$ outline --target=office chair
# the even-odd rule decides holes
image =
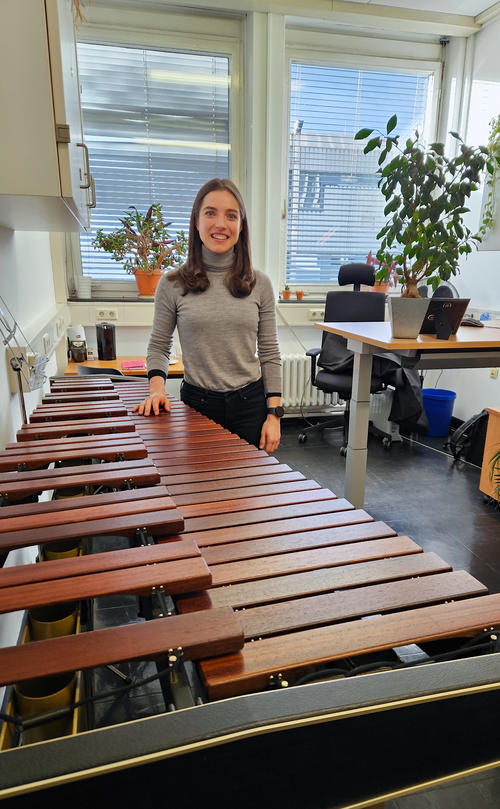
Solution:
[[[456,288],[449,282],[442,282],[433,293],[431,297],[434,298],[458,298],[459,294]],[[429,288],[425,283],[417,287],[417,290],[421,298],[429,298]]]
[[[375,273],[372,265],[361,263],[349,263],[340,268],[338,278],[339,286],[353,284],[353,292],[331,291],[327,293],[324,322],[383,321],[385,316],[385,294],[368,291],[360,291],[360,284],[373,286],[375,281]],[[344,372],[340,369],[334,372],[322,367],[322,363],[328,364],[329,359],[334,358],[336,349],[341,354],[345,353],[346,339],[323,331],[322,340],[322,347],[310,349],[305,354],[311,358],[311,384],[326,393],[337,393],[340,399],[345,401],[343,428],[343,444],[340,450],[341,455],[346,455],[350,402],[352,391],[352,372],[350,368]],[[300,444],[306,442],[309,434],[321,431],[329,427],[338,426],[338,419],[328,419],[303,429],[298,438]],[[372,375],[371,392],[375,393],[385,388],[384,382]],[[321,368],[318,372],[317,365]]]
[[[80,365],[76,365],[78,375],[84,376],[87,375],[92,375],[96,374],[101,375],[110,375],[125,376],[120,370],[112,368],[101,368],[97,367]]]

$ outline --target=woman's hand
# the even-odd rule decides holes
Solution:
[[[165,390],[165,383],[163,377],[159,376],[153,376],[150,380],[150,392],[148,397],[142,402],[134,406],[132,412],[137,412],[141,415],[149,416],[152,411],[155,416],[159,415],[160,409],[163,408],[166,412],[170,412],[171,406]]]
[[[273,452],[278,448],[280,441],[280,419],[269,413],[263,425],[259,444],[259,448],[267,451],[268,452]]]
[[[170,412],[171,406],[170,401],[165,393],[156,392],[150,394],[144,401],[134,406],[132,412],[137,412],[141,415],[149,416],[152,412],[155,416],[159,415],[161,407],[167,412]]]

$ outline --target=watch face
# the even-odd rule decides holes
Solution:
[[[276,406],[278,407],[270,408],[269,407],[268,412],[274,415],[279,418],[283,417],[284,413],[284,408],[281,406]]]

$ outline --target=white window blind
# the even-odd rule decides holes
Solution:
[[[398,119],[397,133],[406,136],[416,130],[423,131],[424,119],[432,83],[429,75],[350,69],[293,62],[291,67],[289,172],[286,283],[303,286],[336,284],[339,266],[350,261],[365,261],[370,250],[375,254],[377,247],[376,236],[383,224],[385,200],[377,186],[378,151],[363,155],[363,149],[367,141],[354,141],[354,134],[363,127],[378,128],[385,133],[386,122],[396,112]]]
[[[172,223],[170,230],[184,229],[187,233],[192,203],[199,188],[211,177],[229,177],[229,112],[230,64],[228,56],[179,52],[110,45],[78,43],[78,55],[85,139],[89,149],[92,174],[95,178],[97,205],[91,216],[91,232],[80,236],[83,274],[98,281],[131,279],[105,252],[95,250],[91,244],[98,227],[109,232],[120,226],[119,220],[131,204],[145,213],[152,203],[161,203],[165,220]]]

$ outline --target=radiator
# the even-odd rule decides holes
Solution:
[[[326,394],[310,384],[311,364],[311,359],[303,354],[291,354],[282,356],[282,369],[283,379],[282,384],[283,404],[285,408],[304,407],[304,408],[330,406],[338,401],[336,394]]]

